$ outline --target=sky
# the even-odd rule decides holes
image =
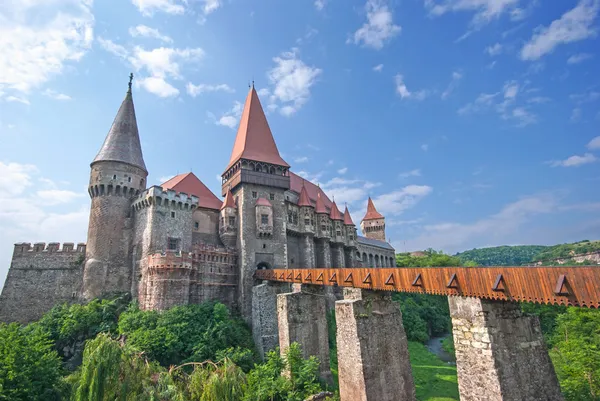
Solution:
[[[0,284],[8,270],[14,242],[85,242],[90,201],[87,192],[89,164],[97,153],[126,92],[129,72],[134,74],[133,94],[149,184],[159,184],[175,174],[192,171],[219,196],[220,175],[228,162],[248,85],[254,81],[282,156],[297,173],[318,184],[341,205],[347,204],[357,225],[364,214],[368,195],[386,218],[388,239],[399,252],[432,248],[452,253],[477,247],[520,244],[550,244],[600,238],[598,159],[600,155],[600,0],[297,0],[293,1],[193,0],[4,0],[0,7]]]

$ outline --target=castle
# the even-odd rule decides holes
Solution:
[[[144,162],[136,119],[130,81],[129,88],[100,150],[92,162],[88,190],[91,202],[87,244],[30,243],[15,244],[11,265],[0,298],[0,321],[28,322],[37,319],[55,304],[85,300],[116,292],[126,292],[139,301],[140,308],[161,310],[177,305],[217,300],[240,312],[247,321],[252,321],[254,274],[256,269],[311,267],[383,267],[395,265],[394,249],[385,239],[385,220],[369,197],[366,215],[359,225],[364,235],[359,237],[347,207],[343,213],[321,188],[290,171],[290,166],[280,155],[256,91],[252,85],[247,96],[230,159],[222,175],[222,200],[214,194],[192,173],[180,174],[158,186],[146,187],[148,171]]]

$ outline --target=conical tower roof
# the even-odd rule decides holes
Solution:
[[[221,210],[228,207],[232,208],[236,208],[237,207],[235,203],[231,189],[228,189],[223,203],[221,207]]]
[[[130,77],[129,89],[119,109],[111,127],[100,150],[92,163],[103,161],[113,161],[126,163],[140,168],[147,172],[142,153],[133,100],[131,89],[132,74]]]
[[[353,221],[350,215],[347,205],[346,205],[344,213],[344,224],[347,225],[354,225]]]
[[[377,211],[371,198],[369,196],[368,201],[367,211],[363,219],[364,220],[371,220],[384,218],[384,216],[382,215]]]
[[[303,206],[308,206],[312,207],[308,193],[305,187],[303,182],[302,188],[300,194],[298,204],[298,206],[302,207]]]
[[[317,194],[316,209],[316,213],[327,213],[327,211],[324,203],[322,198],[321,197],[320,193]]]
[[[343,220],[343,219],[339,210],[334,200],[331,207],[330,216],[330,218],[333,220]]]
[[[278,150],[256,91],[253,85],[246,99],[230,160],[228,165],[226,171],[241,158],[269,163],[285,167],[290,167],[281,157]]]

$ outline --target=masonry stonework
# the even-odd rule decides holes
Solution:
[[[537,316],[524,315],[517,303],[453,296],[448,298],[452,320],[460,397],[463,401],[531,401],[538,400],[559,401],[563,400],[557,378],[545,344]]]

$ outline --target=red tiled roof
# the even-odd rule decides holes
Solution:
[[[256,202],[256,205],[264,206],[268,206],[271,207],[272,205],[267,199],[260,197],[262,198],[258,198]]]
[[[299,194],[301,193],[303,185],[305,187],[308,197],[313,205],[316,205],[317,199],[317,194],[320,194],[322,200],[326,208],[330,210],[332,203],[331,201],[320,187],[290,171],[289,173],[290,179],[290,189]]]
[[[310,200],[305,186],[303,181],[302,190],[301,188],[298,204],[298,206],[302,207],[303,206],[308,206],[312,207],[313,206]]]
[[[225,170],[226,171],[241,158],[257,161],[265,162],[286,167],[290,166],[281,158],[256,91],[252,85],[247,97],[241,117],[229,164]]]
[[[175,191],[197,196],[199,199],[199,207],[219,210],[222,204],[221,200],[214,195],[192,172],[188,173],[180,174],[160,185],[165,189],[170,189]]]
[[[316,209],[316,213],[327,213],[327,210],[324,204],[323,198],[320,193],[317,193]]]
[[[225,198],[221,207],[221,210],[227,207],[233,208],[237,208],[237,204],[236,206],[233,196],[233,195],[230,189],[228,189]]]
[[[376,209],[371,198],[369,196],[368,200],[368,204],[367,211],[363,219],[363,220],[367,220],[380,219],[385,217],[379,213]]]
[[[333,202],[330,213],[330,218],[333,220],[343,220],[343,219],[339,210],[334,200]]]
[[[348,209],[347,205],[346,205],[344,213],[344,224],[347,225],[354,225],[350,214]]]

